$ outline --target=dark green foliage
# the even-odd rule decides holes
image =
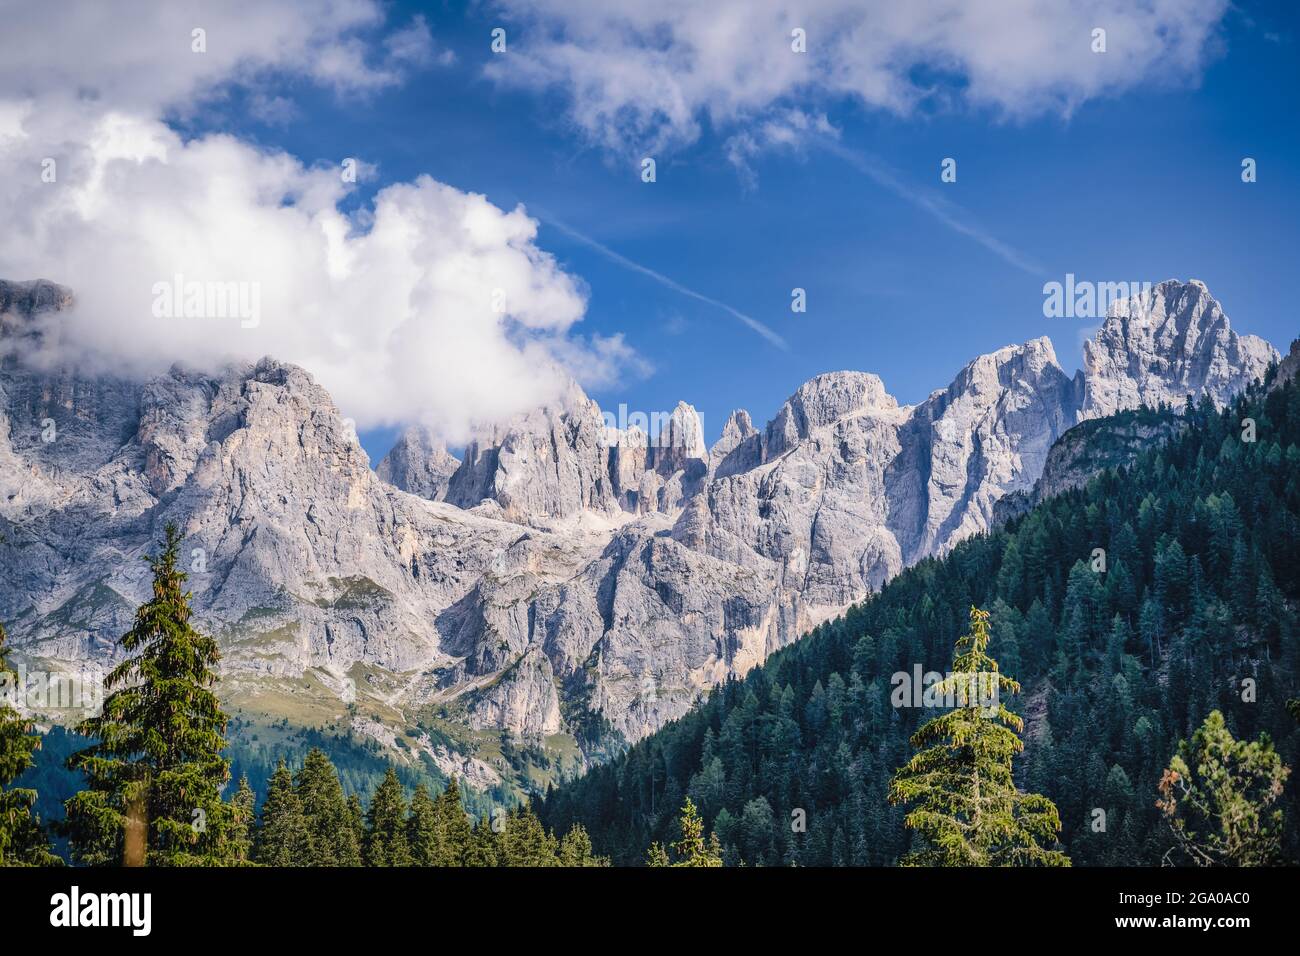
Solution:
[[[544,866],[603,866],[609,862],[593,855],[589,837],[581,827],[572,828],[562,841],[544,830],[531,810],[525,806],[510,813],[498,809],[475,828],[463,805],[459,783],[454,779],[434,798],[418,784],[408,807],[397,772],[391,767],[373,796],[367,813],[357,793],[344,799],[335,768],[323,752],[314,751],[295,776],[283,761],[272,775],[254,842],[254,862],[271,866]],[[248,800],[242,787],[232,804],[239,808]],[[363,853],[354,858],[355,847],[364,847]]]
[[[417,866],[432,866],[440,847],[434,803],[426,788],[421,784],[416,789],[411,801],[410,812],[407,823],[407,843],[409,848],[411,864]]]
[[[309,850],[307,858],[301,865],[326,867],[335,866],[357,866],[361,864],[361,852],[352,823],[352,818],[336,770],[322,750],[314,749],[309,753],[295,780],[295,789],[308,836]]]
[[[219,655],[215,641],[191,628],[186,575],[176,567],[181,537],[174,524],[167,526],[161,555],[148,559],[153,575],[153,597],[138,609],[134,626],[119,642],[129,656],[108,675],[102,715],[85,720],[77,729],[95,742],[69,759],[69,766],[86,774],[88,787],[68,800],[64,825],[77,861],[95,866],[135,862],[156,865],[205,865],[229,862],[231,808],[221,800],[221,791],[229,779],[229,765],[222,755],[226,719],[212,690]],[[138,845],[125,839],[129,827],[139,833]]]
[[[596,867],[608,865],[608,859],[593,856],[590,838],[583,827],[574,826],[561,841],[544,828],[530,807],[523,805],[506,814],[498,811],[490,818],[484,818],[472,832],[466,834],[470,841],[465,856],[465,866],[530,867]]]
[[[448,786],[434,802],[434,817],[438,842],[432,857],[432,866],[456,866],[467,865],[467,856],[472,836],[472,829],[465,809],[457,780],[453,777]]]
[[[0,624],[0,866],[53,865],[59,861],[50,851],[48,838],[31,809],[37,798],[36,790],[9,786],[33,763],[33,754],[40,746],[40,738],[33,733],[33,724],[18,712],[20,688],[17,683],[17,674],[8,667],[6,659],[6,635],[4,627]]]
[[[243,864],[251,863],[253,859],[253,841],[256,824],[256,798],[246,777],[241,777],[238,789],[231,801],[231,810],[230,851],[233,862]]]
[[[355,792],[348,797],[348,823],[353,832],[355,842],[359,848],[365,846],[365,815],[360,798]]]
[[[607,861],[593,856],[592,845],[589,836],[581,825],[575,825],[561,841],[559,846],[558,861],[559,865],[565,867],[590,867],[607,865]]]
[[[365,865],[380,867],[405,866],[412,864],[406,833],[406,803],[396,773],[390,769],[372,798],[367,819],[367,831],[365,847]]]
[[[1016,768],[1019,789],[1045,795],[1060,811],[1062,846],[1075,865],[1158,864],[1174,840],[1155,803],[1162,771],[1178,747],[1214,709],[1243,740],[1268,732],[1284,765],[1295,765],[1300,733],[1285,705],[1300,685],[1295,606],[1300,593],[1300,388],[1292,381],[1266,394],[1258,386],[1220,414],[1204,403],[1189,411],[1186,429],[1126,467],[1104,472],[1082,487],[1044,502],[1003,529],[965,541],[943,558],[926,560],[899,575],[875,596],[774,655],[744,678],[719,687],[692,712],[536,804],[542,823],[559,832],[581,822],[599,851],[620,864],[641,864],[651,843],[671,844],[677,821],[673,794],[689,794],[731,864],[890,865],[914,848],[901,808],[888,805],[886,787],[895,769],[905,763],[924,712],[890,705],[891,675],[944,668],[972,604],[989,609],[992,653],[1022,681],[1025,755]],[[1295,782],[1277,800],[1284,813],[1283,858],[1300,860]],[[1242,441],[1242,419],[1255,420],[1257,442]],[[1095,548],[1105,549],[1105,572],[1092,570]]]
[[[418,866],[463,866],[472,837],[472,828],[463,806],[457,781],[453,778],[448,787],[434,800],[423,787],[416,787],[407,824],[407,837],[412,864]]]
[[[475,867],[495,867],[501,864],[497,850],[497,841],[489,816],[483,816],[473,831],[473,836],[465,854],[465,865]]]
[[[509,867],[544,867],[557,865],[559,844],[555,837],[546,831],[530,808],[525,806],[514,810],[507,816],[504,827],[497,839],[497,853],[498,865]]]
[[[257,834],[255,860],[260,864],[270,866],[304,866],[311,856],[310,840],[300,801],[294,789],[292,775],[283,760],[272,776],[267,798],[262,809],[262,822]]]
[[[394,770],[408,795],[421,783],[433,795],[447,787],[449,777],[439,770],[427,753],[420,754],[415,762],[394,765],[376,740],[337,728],[277,726],[275,734],[261,733],[258,725],[236,711],[232,716],[227,735],[233,780],[246,774],[255,793],[264,795],[277,764],[283,758],[292,769],[301,766],[312,749],[318,749],[324,752],[334,766],[345,794],[358,794],[364,806],[391,766]],[[512,804],[517,798],[511,788],[504,783],[483,791],[473,790],[461,784],[461,793],[467,809],[475,815],[489,812],[493,806]],[[434,731],[421,727],[420,732],[429,734],[432,740],[454,749],[454,745],[440,739]]]

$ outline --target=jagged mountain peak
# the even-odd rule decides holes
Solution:
[[[1021,344],[1004,346],[994,351],[979,356],[967,363],[945,391],[950,398],[969,391],[1014,387],[1019,383],[1044,381],[1056,386],[1069,378],[1058,362],[1051,340],[1044,335]]]
[[[714,477],[722,477],[750,470],[763,462],[763,436],[754,426],[747,410],[740,409],[733,411],[724,425],[721,436],[711,449],[709,455],[710,471]]]
[[[433,501],[443,500],[450,479],[462,462],[449,452],[444,441],[437,437],[426,427],[417,425],[404,428],[393,445],[376,468],[376,474],[382,480],[402,490]]]
[[[809,438],[816,430],[853,416],[873,413],[893,416],[900,410],[897,400],[888,393],[880,377],[872,373],[856,371],[838,371],[818,375],[801,384],[767,425],[765,431],[765,458],[769,460],[784,454],[800,442]]]
[[[990,526],[999,499],[1031,488],[1055,439],[1083,415],[1085,382],[1100,390],[1150,341],[1151,362],[1180,389],[1187,364],[1179,342],[1116,319],[1094,350],[1117,359],[1073,380],[1062,371],[1047,337],[997,349],[966,364],[947,385],[916,406],[899,405],[876,374],[853,371],[826,372],[801,384],[761,431],[743,409],[730,414],[713,449],[705,449],[701,416],[685,401],[654,423],[613,428],[577,383],[569,381],[553,402],[477,432],[459,462],[423,428],[408,428],[375,472],[327,392],[304,369],[270,358],[213,372],[176,368],[142,382],[6,363],[0,369],[0,540],[0,612],[20,651],[73,660],[107,656],[146,586],[136,559],[174,519],[209,566],[192,580],[197,618],[224,644],[226,686],[252,707],[259,694],[300,693],[316,677],[338,683],[351,667],[364,665],[380,702],[360,731],[424,706],[450,707],[467,727],[550,735],[596,711],[632,740],[678,715],[711,684],[743,672],[907,566]],[[1235,369],[1245,336],[1232,345],[1199,286],[1161,291],[1168,326],[1209,328],[1211,387],[1232,390],[1254,367]],[[66,305],[66,289],[7,285],[15,313]],[[40,424],[49,416],[59,425],[58,441],[42,442]],[[1113,399],[1137,405],[1137,389]]]
[[[14,281],[0,279],[0,313],[12,312],[31,314],[47,311],[53,311],[65,308],[73,302],[73,292],[66,287],[46,279]]]
[[[1270,363],[1277,359],[1277,351],[1262,338],[1235,333],[1222,306],[1202,281],[1170,279],[1112,305],[1096,336],[1084,345],[1086,391],[1083,412],[1084,417],[1099,417],[1142,404],[1154,407],[1162,403],[1180,408],[1189,394],[1195,399],[1206,393],[1219,406],[1255,379],[1262,379]]]
[[[708,457],[708,450],[705,441],[702,421],[697,409],[684,401],[679,401],[653,442],[653,461],[656,472],[668,478],[678,471],[689,467],[692,461],[704,462]]]

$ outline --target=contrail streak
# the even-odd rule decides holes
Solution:
[[[712,306],[728,313],[775,346],[783,350],[788,350],[788,345],[784,339],[765,324],[721,301],[696,291],[657,271],[634,261],[557,220],[538,213],[541,220],[573,239],[591,248],[610,260],[628,269],[639,273],[680,294]]]
[[[973,240],[1016,268],[1034,275],[1042,275],[1042,268],[1015,249],[990,234],[981,227],[964,220],[962,211],[947,200],[930,192],[909,186],[884,164],[861,154],[835,141],[826,140],[822,144],[824,148],[876,182],[927,212],[950,229]]]

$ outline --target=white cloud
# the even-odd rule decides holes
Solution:
[[[426,65],[435,60],[435,46],[431,32],[424,17],[418,15],[408,27],[395,32],[385,39],[384,46],[393,62]],[[446,66],[455,61],[454,52],[448,49],[437,54],[436,61]]]
[[[657,0],[651,4],[633,0],[498,0],[497,6],[512,24],[510,53],[490,59],[488,73],[503,83],[563,90],[569,98],[571,119],[589,139],[617,150],[670,148],[696,140],[705,120],[718,129],[741,125],[792,104],[848,95],[869,106],[905,115],[923,104],[961,103],[1015,119],[1050,113],[1067,115],[1083,102],[1143,84],[1193,82],[1215,48],[1214,35],[1229,0],[718,0]],[[1092,52],[1093,28],[1106,29],[1106,53]],[[807,53],[792,51],[791,31],[806,30]]]
[[[15,98],[47,101],[90,100],[119,111],[156,112],[165,108],[186,109],[225,82],[247,82],[281,71],[301,75],[344,93],[373,90],[400,82],[421,28],[429,34],[421,19],[393,33],[395,48],[368,42],[385,29],[385,9],[375,0],[225,0],[221,3],[144,0],[63,0],[57,3],[32,3],[27,0],[0,0],[0,90]],[[206,52],[194,52],[193,31],[202,30]]]
[[[178,361],[201,368],[270,355],[308,368],[361,428],[419,420],[458,441],[472,422],[508,416],[560,394],[567,371],[598,384],[637,359],[620,337],[580,339],[571,330],[585,315],[586,289],[534,243],[538,226],[522,207],[509,211],[425,176],[381,189],[367,208],[349,217],[339,209],[350,187],[336,167],[308,167],[289,155],[216,133],[184,141],[162,117],[196,108],[230,82],[249,82],[258,102],[276,103],[259,79],[295,71],[348,95],[396,83],[402,69],[435,55],[423,20],[384,36],[379,6],[358,0],[289,4],[260,2],[215,5],[149,4],[151,18],[126,4],[70,3],[1,11],[7,30],[0,45],[0,181],[0,277],[19,279],[46,277],[73,287],[78,302],[71,311],[46,318],[46,348],[29,361],[77,361],[93,367],[149,374]],[[257,310],[189,317],[156,314],[158,293],[180,275],[185,283],[239,284]],[[208,54],[190,53],[191,25],[207,29]],[[42,182],[42,158],[57,161],[57,181]]]
[[[743,182],[751,188],[757,184],[757,178],[750,161],[761,152],[774,148],[785,148],[801,154],[809,143],[839,139],[840,131],[831,124],[825,114],[810,114],[797,109],[778,110],[769,117],[755,124],[753,128],[742,130],[732,135],[725,143],[727,159],[735,167]]]
[[[111,115],[99,122],[58,183],[6,187],[5,208],[22,207],[23,225],[0,233],[0,261],[11,276],[48,276],[75,287],[77,307],[49,320],[50,350],[56,357],[140,372],[160,371],[177,359],[200,366],[270,355],[302,365],[313,372],[361,427],[419,419],[456,439],[471,420],[503,417],[559,394],[562,362],[591,380],[628,357],[621,340],[600,340],[587,347],[565,337],[585,311],[585,290],[534,243],[538,224],[521,209],[502,211],[480,195],[465,193],[426,177],[380,190],[364,233],[337,208],[346,190],[337,168],[307,168],[283,153],[263,152],[226,135],[184,141],[159,121]],[[224,316],[160,317],[153,314],[157,283],[171,283],[178,273],[186,282],[245,283],[259,295],[256,327],[242,328],[253,315],[229,309]]]

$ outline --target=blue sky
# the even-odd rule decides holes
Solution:
[[[503,20],[490,6],[398,4],[393,19],[423,13],[439,49],[454,51],[455,63],[420,71],[403,84],[358,101],[300,82],[284,85],[294,115],[269,125],[249,118],[236,96],[187,127],[225,129],[313,164],[356,155],[377,166],[355,203],[386,185],[425,174],[507,209],[520,202],[543,223],[536,243],[584,283],[590,299],[578,333],[621,334],[649,368],[625,370],[618,382],[589,390],[602,406],[659,411],[685,398],[699,409],[711,442],[733,408],[746,407],[760,426],[801,382],[820,372],[848,368],[876,372],[901,403],[919,402],[977,354],[1046,334],[1068,372],[1080,366],[1081,341],[1093,322],[1043,317],[1042,283],[1072,274],[1097,281],[1201,278],[1222,303],[1237,330],[1262,335],[1283,350],[1297,332],[1295,270],[1300,261],[1296,97],[1300,89],[1300,32],[1293,3],[1257,3],[1225,15],[1217,36],[1218,51],[1192,79],[1169,86],[1149,83],[1088,100],[1070,111],[1009,118],[989,107],[930,103],[901,115],[834,92],[817,97],[815,107],[839,133],[829,148],[813,135],[799,147],[759,150],[743,174],[727,157],[736,126],[716,130],[704,114],[698,137],[657,153],[657,182],[640,181],[638,148],[612,149],[575,128],[563,89],[503,85],[485,77],[491,29]],[[671,280],[765,323],[787,343],[781,349],[718,307],[683,294],[577,240],[558,223]],[[955,216],[1018,253],[1005,257],[952,228],[905,194],[949,203]],[[363,444],[376,463],[392,441],[392,428],[363,431]],[[887,169],[901,189],[889,189],[862,171],[863,164]],[[940,183],[942,158],[958,160],[957,183]],[[1242,184],[1241,159],[1257,159],[1258,182]],[[807,313],[790,312],[793,287],[807,289]]]

